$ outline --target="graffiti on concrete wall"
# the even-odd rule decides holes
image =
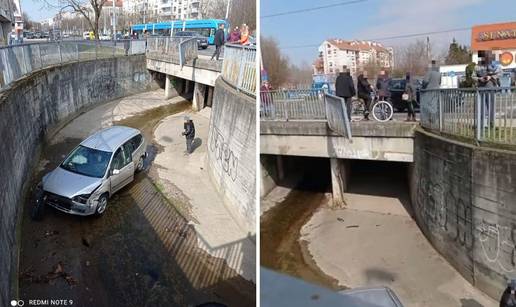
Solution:
[[[450,161],[441,158],[430,153],[426,152],[425,160],[430,160],[437,165],[434,172],[427,176],[417,175],[418,181],[415,207],[416,212],[430,229],[434,232],[441,232],[470,252],[473,247],[473,231],[472,206],[468,199],[462,199],[459,192],[460,189],[471,190],[461,177],[452,171],[456,166]],[[422,174],[418,168],[417,174]]]
[[[95,72],[90,80],[89,84],[87,86],[87,91],[89,96],[94,100],[102,99],[105,97],[114,97],[116,89],[116,82],[111,71],[109,67],[101,66],[95,66]]]
[[[486,261],[506,273],[512,273],[515,271],[516,259],[516,246],[515,242],[516,232],[514,225],[510,226],[502,226],[498,224],[490,223],[483,220],[476,228],[479,234],[478,239],[480,243],[483,256]]]
[[[213,126],[213,131],[210,138],[209,144],[210,150],[214,153],[216,161],[220,163],[225,173],[234,181],[235,181],[237,177],[238,165],[238,159],[233,151],[229,146],[229,144],[216,126]]]

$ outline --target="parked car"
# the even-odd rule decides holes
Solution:
[[[389,83],[388,88],[391,94],[391,102],[396,111],[401,112],[405,111],[407,108],[407,103],[402,100],[402,95],[405,91],[406,84],[406,80],[403,78],[393,78]],[[420,104],[420,99],[421,81],[418,79],[416,79],[416,104],[415,108],[419,110]]]
[[[75,215],[103,215],[108,205],[108,201],[111,196],[126,185],[133,181],[135,172],[143,170],[146,156],[146,141],[139,130],[123,126],[114,126],[102,130],[90,136],[77,146],[64,160],[58,167],[44,176],[38,188],[38,194],[32,214],[33,219],[41,218],[44,206],[48,205],[58,210]]]
[[[188,37],[197,38],[198,48],[199,49],[207,49],[208,47],[208,38],[202,35],[197,32],[193,31],[182,31],[175,33],[174,37]]]
[[[99,36],[99,40],[111,40],[111,36],[106,34],[100,34]]]

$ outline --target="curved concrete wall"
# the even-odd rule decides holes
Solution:
[[[411,176],[411,197],[416,219],[423,232],[436,249],[469,281],[495,299],[499,299],[506,285],[507,279],[516,275],[516,152],[482,148],[452,141],[418,129],[415,136],[414,163]]]
[[[69,64],[40,71],[19,81],[0,96],[0,135],[2,142],[0,153],[0,229],[0,299],[0,305],[10,301],[10,291],[15,290],[16,284],[18,245],[16,232],[22,210],[23,193],[35,162],[40,141],[47,131],[55,124],[73,115],[82,108],[146,90],[151,88],[151,78],[146,68],[145,57],[141,55]]]
[[[256,115],[255,100],[237,91],[220,78],[216,80],[209,129],[208,152],[208,167],[213,180],[218,190],[224,197],[226,202],[245,218],[247,228],[249,232],[255,233],[255,212],[256,204],[255,200],[256,184]]]

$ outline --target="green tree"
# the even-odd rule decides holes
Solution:
[[[467,47],[461,45],[456,42],[455,37],[452,42],[449,46],[448,53],[445,60],[445,64],[449,65],[460,64],[465,64],[470,62],[471,60],[471,54]]]

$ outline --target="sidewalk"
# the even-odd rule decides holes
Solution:
[[[248,234],[240,225],[244,224],[237,213],[226,206],[211,181],[206,167],[209,118],[211,109],[205,108],[199,113],[179,113],[166,117],[159,123],[154,131],[154,139],[162,148],[155,158],[154,163],[157,173],[157,181],[167,195],[176,198],[181,194],[190,205],[191,211],[192,223],[200,238],[198,242],[199,246],[214,256],[225,259],[230,267],[234,269],[246,279],[256,282],[255,269],[255,262],[256,248],[254,239],[255,234]],[[185,115],[189,116],[194,122],[196,130],[196,137],[194,143],[194,152],[189,155],[185,154],[185,138],[181,135]]]

